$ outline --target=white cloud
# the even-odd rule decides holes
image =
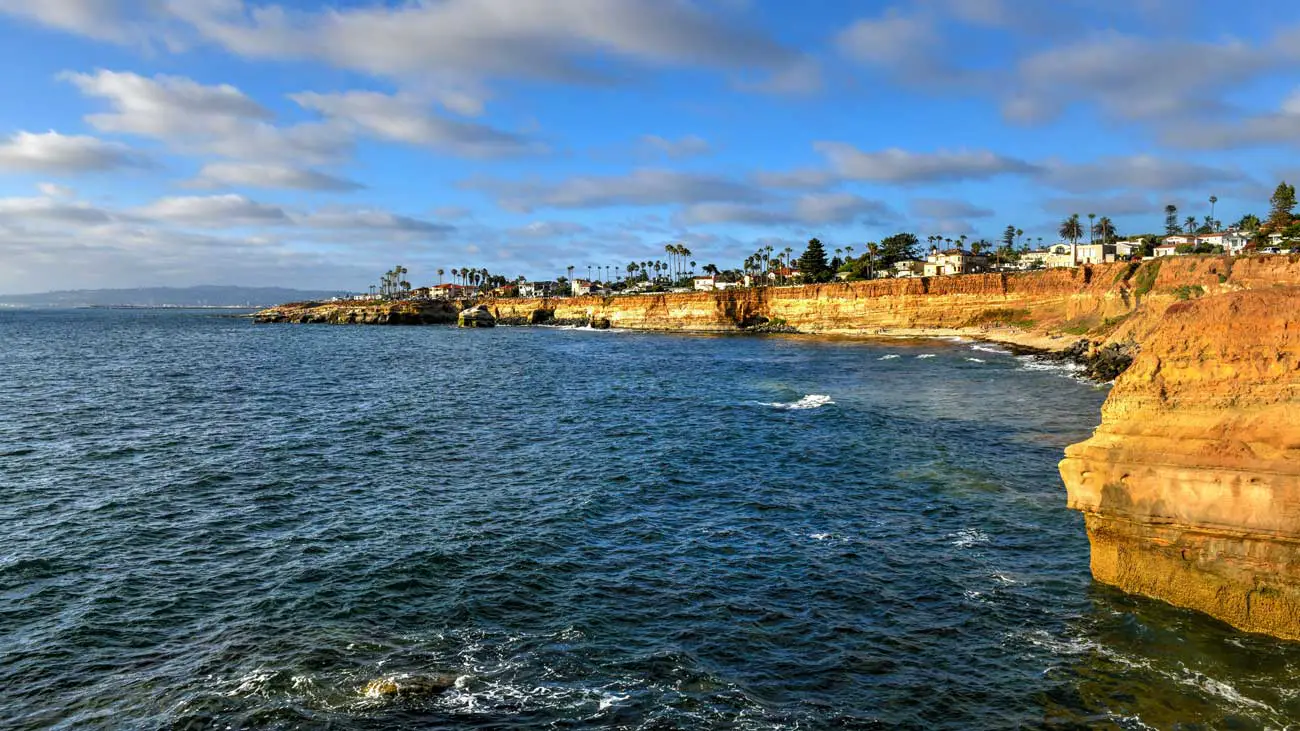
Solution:
[[[70,198],[75,197],[75,190],[69,187],[53,183],[45,182],[37,183],[37,188],[43,195],[53,198]]]
[[[586,82],[606,78],[582,61],[596,52],[650,64],[703,65],[727,68],[777,66],[790,60],[792,53],[768,37],[697,9],[692,3],[651,0],[444,0],[440,2],[345,8],[319,12],[302,12],[271,4],[250,9],[240,0],[213,2],[170,2],[171,13],[192,24],[199,33],[240,55],[265,58],[308,58],[379,75],[446,74],[472,78],[488,76],[527,77]]]
[[[738,202],[759,202],[767,196],[756,187],[721,176],[655,169],[639,169],[624,175],[610,176],[577,176],[553,182],[507,180],[492,178],[482,178],[463,182],[463,187],[484,191],[495,196],[500,205],[512,210],[527,211],[540,207],[581,208],[657,205],[711,201]]]
[[[759,225],[839,225],[864,222],[873,223],[895,219],[896,215],[886,204],[849,193],[807,194],[790,201],[775,202],[762,206],[736,203],[716,202],[697,203],[685,207],[674,219],[681,225],[739,223]]]
[[[239,195],[227,195],[171,197],[160,199],[138,210],[138,215],[166,222],[214,228],[237,227],[286,223],[290,219],[281,207],[258,203]]]
[[[0,145],[0,170],[25,172],[76,173],[113,170],[131,167],[142,167],[149,164],[148,158],[119,143],[107,142],[91,136],[70,136],[51,131],[43,134],[18,132]]]
[[[388,232],[406,234],[430,234],[439,236],[455,230],[453,226],[431,222],[376,209],[325,208],[305,215],[294,215],[293,220],[299,225],[319,229],[329,229],[347,231]]]
[[[349,153],[351,149],[351,135],[338,125],[315,123],[278,127],[271,122],[272,113],[231,85],[203,85],[187,78],[167,76],[148,78],[133,73],[99,70],[92,74],[66,73],[61,76],[76,86],[83,94],[107,100],[113,109],[111,113],[91,114],[86,119],[89,124],[105,132],[136,135],[162,140],[181,152],[212,154],[260,161],[281,160],[312,164],[333,161]]]
[[[331,120],[362,134],[384,140],[429,147],[467,156],[488,156],[520,153],[538,149],[534,144],[522,137],[483,125],[432,115],[420,99],[410,95],[391,95],[366,91],[352,91],[344,93],[325,94],[310,92],[293,94],[289,97],[304,108],[319,112]]]
[[[640,145],[647,150],[658,153],[670,158],[685,158],[706,155],[712,151],[711,147],[705,139],[696,135],[687,135],[675,140],[656,135],[645,135],[640,138]]]
[[[100,40],[122,43],[138,40],[138,34],[126,20],[124,13],[125,9],[119,0],[0,0],[0,13],[18,16],[54,28]]]
[[[218,162],[205,165],[194,180],[189,183],[192,187],[252,187],[272,189],[288,189],[341,192],[353,191],[366,187],[359,183],[317,171],[285,165],[230,162]]]
[[[1163,159],[1148,155],[1104,157],[1089,163],[1073,163],[1054,161],[1046,163],[1040,178],[1044,183],[1069,192],[1083,193],[1127,189],[1142,189],[1154,191],[1165,191],[1201,188],[1211,183],[1234,183],[1248,181],[1248,176],[1238,170],[1216,167],[1190,162]]]
[[[48,196],[27,198],[0,198],[0,216],[9,224],[51,223],[77,227],[109,223],[113,218],[106,212],[85,203],[75,202],[65,202]]]
[[[1191,117],[1172,119],[1162,127],[1161,140],[1173,146],[1200,149],[1231,149],[1275,145],[1300,146],[1300,90],[1296,90],[1282,101],[1277,111],[1261,114],[1251,114],[1233,118],[1222,116],[1211,119]]]
[[[1142,119],[1189,114],[1217,108],[1222,91],[1247,82],[1284,59],[1277,51],[1259,44],[1233,40],[1210,42],[1191,40],[1158,40],[1108,31],[1069,45],[1052,47],[1021,59],[1015,69],[1014,92],[1004,103],[1004,114],[1014,120],[1032,122],[1051,120],[1079,101],[1099,104],[1108,114],[1121,119]]]
[[[835,172],[846,179],[890,183],[914,183],[968,180],[984,180],[1007,174],[1028,174],[1037,171],[1036,166],[1022,160],[997,154],[986,150],[966,151],[913,152],[896,148],[873,152],[864,152],[849,144],[838,142],[815,142],[814,149],[826,156]]]

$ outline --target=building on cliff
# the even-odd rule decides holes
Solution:
[[[923,277],[978,273],[988,270],[988,257],[982,254],[976,254],[960,248],[941,251],[932,247],[923,265]]]
[[[534,282],[521,282],[518,286],[519,295],[522,297],[547,297],[554,296],[560,293],[560,287],[557,281],[536,281]]]

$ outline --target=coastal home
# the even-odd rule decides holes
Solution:
[[[712,291],[717,288],[717,282],[715,276],[697,276],[693,278],[694,288],[697,291]]]
[[[1174,246],[1185,245],[1195,245],[1198,239],[1197,235],[1191,234],[1176,234],[1167,236],[1161,241],[1162,245]]]
[[[1240,254],[1252,243],[1252,235],[1248,232],[1237,230],[1230,230],[1225,232],[1221,244],[1226,252],[1235,255]]]
[[[571,296],[581,296],[591,294],[594,288],[594,282],[582,279],[574,279],[571,283]]]
[[[1070,245],[1062,242],[1043,249],[1020,253],[1018,264],[1023,269],[1069,267],[1074,266],[1076,261]]]
[[[959,248],[940,251],[936,248],[932,248],[923,265],[923,275],[928,277],[955,274],[964,274],[980,272],[987,269],[987,256],[981,254],[977,255]]]
[[[891,268],[894,277],[912,277],[923,276],[925,273],[925,261],[913,258],[906,258],[894,262]]]
[[[741,286],[741,282],[729,281],[715,281],[714,286],[716,290],[725,290],[735,288]]]
[[[1180,242],[1171,242],[1170,239],[1182,237],[1168,237],[1154,248],[1153,256],[1158,257],[1172,256],[1177,254],[1177,247],[1184,244]]]
[[[1132,243],[1126,242],[1081,244],[1076,247],[1077,264],[1088,264],[1107,263],[1125,259],[1131,256],[1135,249]],[[1140,250],[1140,243],[1137,248]]]
[[[446,283],[429,287],[430,299],[459,299],[469,297],[473,295],[474,289],[470,287],[450,283]]]
[[[412,299],[423,300],[432,299],[433,297],[432,289],[429,287],[420,287],[411,291],[410,295]]]
[[[552,281],[537,281],[535,282],[523,282],[519,284],[519,293],[521,297],[545,297],[552,296],[558,292],[559,288],[559,283]]]

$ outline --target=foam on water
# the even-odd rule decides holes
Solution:
[[[951,545],[961,548],[967,548],[979,544],[987,543],[989,540],[989,536],[979,529],[973,528],[965,528],[945,537],[952,539]]]
[[[987,362],[986,360],[974,357],[968,357],[964,360],[971,362],[978,363],[982,364]]]
[[[811,394],[803,397],[793,402],[764,402],[760,405],[768,406],[782,410],[804,410],[815,409],[835,403],[829,395]]]
[[[1010,351],[1002,348],[984,343],[976,343],[969,346],[972,350],[989,353],[1003,355],[1011,355]]]
[[[936,355],[927,353],[928,354],[921,354],[916,356],[917,359],[928,359],[936,357]]]
[[[877,359],[880,360],[888,360],[897,359],[901,357],[900,355],[896,354],[886,354]]]

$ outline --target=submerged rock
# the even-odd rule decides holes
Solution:
[[[458,317],[458,325],[461,327],[494,327],[496,324],[496,319],[485,305],[480,304],[461,311]]]
[[[361,692],[364,697],[376,699],[398,697],[408,697],[438,695],[456,686],[458,676],[451,674],[419,675],[407,675],[403,674],[373,679],[365,685]]]
[[[611,321],[607,318],[592,318],[589,324],[590,328],[603,330],[611,328]]]

